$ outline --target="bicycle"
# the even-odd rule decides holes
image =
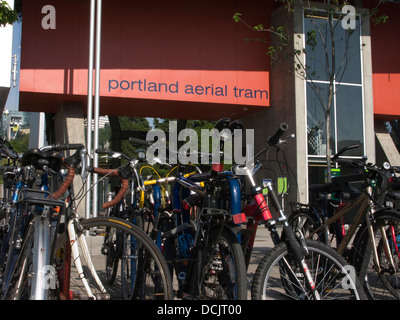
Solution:
[[[352,173],[347,175],[338,177],[333,177],[332,183],[320,184],[313,184],[309,186],[310,194],[310,198],[315,198],[307,204],[292,201],[291,205],[292,213],[289,219],[289,224],[296,230],[301,230],[304,236],[308,236],[310,231],[314,231],[314,227],[322,225],[325,221],[333,216],[347,205],[353,200],[360,196],[362,192],[354,185],[360,181],[365,177],[360,173]],[[345,217],[341,217],[334,222],[324,227],[323,231],[320,231],[314,238],[331,246],[335,243],[338,247],[345,234]],[[347,151],[353,149],[358,148],[358,145],[351,145],[345,147],[332,157],[332,163],[339,161],[339,157]],[[364,160],[357,160],[358,163],[364,163]],[[342,162],[347,161],[347,159],[341,159]]]
[[[143,231],[127,221],[118,218],[106,217],[80,219],[75,210],[74,196],[70,187],[77,172],[85,179],[86,173],[86,151],[82,145],[61,145],[58,144],[28,151],[27,163],[34,167],[44,163],[47,167],[57,159],[50,172],[56,174],[62,166],[68,169],[59,188],[52,193],[46,191],[46,197],[39,197],[38,190],[23,190],[28,195],[18,201],[22,204],[43,208],[40,215],[29,212],[33,219],[41,222],[43,232],[39,232],[35,224],[29,224],[17,262],[13,268],[11,285],[5,298],[10,299],[65,299],[78,298],[99,299],[122,298],[122,278],[110,285],[106,284],[105,278],[108,256],[102,246],[107,238],[110,245],[107,249],[112,250],[118,242],[124,250],[121,258],[122,264],[129,272],[127,279],[133,289],[132,299],[172,299],[172,282],[165,261],[152,241]],[[119,176],[124,186],[112,201],[105,203],[104,207],[112,206],[120,201],[126,190],[127,180],[115,170],[110,170],[106,174]],[[64,207],[56,216],[50,214],[46,207],[50,205]],[[60,156],[59,151],[76,149],[75,153],[68,157]],[[105,173],[99,168],[92,168],[92,172]],[[36,282],[39,286],[37,291],[39,295],[33,294]],[[39,252],[31,250],[32,246],[39,246]],[[65,201],[58,200],[56,200],[66,194]],[[32,274],[32,269],[41,271]],[[56,223],[46,223],[54,219]]]
[[[171,272],[176,271],[178,282],[178,297],[185,299],[217,299],[242,300],[247,298],[246,281],[246,271],[244,265],[244,260],[239,241],[237,237],[241,228],[234,222],[232,213],[216,205],[216,190],[226,183],[226,173],[222,172],[222,166],[213,164],[211,172],[194,174],[185,177],[184,165],[178,163],[176,177],[159,178],[147,183],[154,185],[172,180],[174,184],[172,195],[172,206],[162,207],[158,205],[158,211],[145,210],[153,216],[144,220],[152,220],[154,224],[151,234],[154,240],[158,242],[170,267]],[[216,128],[220,130],[222,126],[227,127],[235,127],[228,121],[224,119],[216,123]],[[148,145],[148,142],[137,139],[131,139],[131,141]],[[155,202],[160,200],[161,193],[153,193],[156,197]],[[199,186],[200,182],[204,186]]]
[[[139,153],[137,158],[131,158],[121,152],[117,152],[110,150],[96,149],[95,152],[103,155],[102,158],[105,157],[114,159],[118,158],[127,160],[129,164],[122,165],[119,169],[125,166],[129,166],[130,171],[125,173],[129,178],[129,188],[122,199],[117,203],[107,209],[107,216],[120,218],[130,222],[142,229],[144,229],[142,215],[139,208],[143,207],[140,203],[140,199],[143,189],[141,188],[140,175],[138,171],[138,166],[143,157],[144,156]],[[114,248],[111,250],[104,250],[108,256],[107,277],[108,284],[114,284],[122,254],[122,246],[120,242],[113,246],[105,242],[102,248]],[[121,265],[121,274],[124,297],[126,299],[131,299],[133,292],[133,288],[124,282],[128,277],[124,275],[126,269]],[[109,192],[109,202],[117,192],[118,194],[123,186],[117,183],[115,184],[113,192]],[[112,170],[106,171],[102,170],[106,177],[110,174],[116,172],[116,170]]]
[[[254,175],[263,163],[257,160],[253,169],[245,166],[236,166],[232,169],[236,172],[239,168],[245,172],[251,187],[251,201],[248,197],[243,210],[247,218],[246,231],[242,233],[242,247],[248,264],[253,247],[255,237],[259,223],[263,221],[271,236],[274,246],[263,258],[259,264],[255,273],[250,296],[255,300],[280,299],[284,298],[301,300],[350,299],[358,300],[365,298],[364,292],[357,278],[347,272],[349,265],[337,252],[320,242],[311,240],[305,240],[300,233],[295,233],[289,224],[276,193],[271,182],[267,182],[268,197],[278,217],[274,218],[264,198],[261,187],[255,184]],[[289,127],[283,123],[275,133],[269,138],[267,147],[258,153],[255,158],[268,151],[270,147],[274,147],[278,150],[282,150],[284,141],[279,139]],[[282,226],[282,232],[279,236],[278,225]]]
[[[310,188],[321,193],[321,200],[316,204],[293,204],[296,209],[290,219],[290,223],[295,230],[299,230],[306,236],[329,244],[335,247],[338,253],[346,258],[363,281],[365,292],[369,299],[389,299],[390,295],[394,298],[399,299],[399,293],[396,289],[399,260],[398,247],[396,237],[399,231],[400,215],[398,211],[385,207],[386,201],[390,195],[388,187],[389,179],[393,171],[400,172],[399,168],[391,168],[389,164],[385,163],[383,168],[379,168],[375,165],[366,163],[366,159],[358,160],[339,159],[335,156],[334,160],[351,166],[358,172],[333,178],[331,183],[314,186]],[[345,230],[343,219],[346,215],[350,215],[356,212],[347,230]],[[362,182],[363,186],[360,190],[351,184],[355,182]],[[357,146],[351,146],[342,150],[346,151]],[[349,202],[344,205],[342,203],[343,198]],[[332,194],[332,199],[327,198]]]
[[[1,258],[0,262],[3,268],[2,276],[1,299],[7,299],[11,297],[13,288],[16,280],[19,275],[17,271],[22,260],[26,263],[26,268],[31,268],[30,290],[29,295],[31,299],[47,299],[47,291],[42,290],[42,282],[40,281],[39,272],[48,264],[49,253],[48,248],[49,244],[51,217],[54,212],[53,208],[58,208],[63,206],[63,202],[53,200],[50,193],[48,191],[49,181],[46,170],[52,167],[57,167],[60,163],[62,157],[47,153],[40,153],[41,158],[38,164],[39,156],[39,151],[35,149],[25,153],[21,158],[20,165],[14,168],[14,180],[10,187],[13,191],[12,199],[10,203],[9,227],[5,235],[2,245]],[[46,168],[45,172],[38,173],[39,166],[42,169]],[[28,163],[30,160],[35,161],[36,167]]]

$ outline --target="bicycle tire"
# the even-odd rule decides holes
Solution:
[[[302,300],[312,299],[312,293],[308,291],[302,271],[296,267],[297,263],[294,260],[285,243],[282,242],[269,251],[262,259],[255,273],[252,285],[251,294],[252,300],[283,300],[287,299]],[[318,241],[312,240],[306,240],[306,245],[308,249],[308,255],[304,258],[315,283],[315,287],[319,294],[322,300],[362,300],[366,298],[360,282],[355,275],[355,271],[351,273],[352,267],[333,249]],[[301,286],[297,286],[290,278],[288,274],[282,266],[285,262],[292,268],[293,272],[290,276],[294,276]]]
[[[395,210],[383,210],[374,214],[373,226],[379,261],[383,270],[379,274],[374,264],[371,243],[365,221],[362,225],[356,235],[351,252],[350,262],[355,266],[361,280],[363,281],[364,289],[368,298],[372,300],[400,300],[400,273],[398,270],[400,266],[400,257],[394,249],[393,256],[397,271],[389,270],[382,238],[380,237],[379,227],[383,226],[385,231],[389,232],[389,227],[393,227],[396,237],[400,235],[400,213]],[[391,235],[388,233],[387,235],[390,240]]]
[[[300,231],[305,238],[308,238],[311,233],[322,224],[318,221],[316,217],[311,213],[308,210],[300,209],[291,214],[288,220],[289,224],[295,232]],[[322,231],[314,235],[313,239],[325,243],[325,235]]]
[[[247,275],[243,253],[241,246],[233,232],[229,228],[218,226],[215,228],[211,229],[208,235],[207,244],[205,250],[197,261],[196,267],[199,275],[190,280],[190,293],[200,299],[227,300],[247,300]]]
[[[129,222],[118,218],[108,217],[99,217],[80,221],[81,230],[77,231],[81,234],[88,233],[86,239],[90,252],[91,258],[95,265],[96,271],[107,291],[107,295],[99,291],[93,280],[90,276],[90,272],[85,272],[91,286],[94,291],[96,299],[122,299],[127,298],[123,291],[122,284],[124,281],[122,272],[120,277],[116,276],[115,280],[112,284],[108,284],[105,278],[105,271],[107,256],[107,248],[104,241],[111,234],[118,234],[124,236],[121,238],[130,240],[134,239],[136,246],[132,251],[130,256],[125,256],[126,259],[130,258],[132,262],[136,267],[137,272],[130,280],[132,283],[132,292],[129,296],[130,299],[143,300],[168,300],[173,299],[172,279],[165,261],[160,251],[146,234],[136,226]],[[89,299],[81,283],[76,281],[76,276],[74,268],[72,263],[70,280],[71,284],[70,288],[73,298],[77,299]],[[55,263],[59,269],[59,274],[62,274],[63,256],[63,247],[68,244],[67,235],[63,234],[57,241]],[[62,292],[63,284],[62,275],[58,277],[57,292]],[[60,298],[72,298],[63,296]]]
[[[116,278],[118,270],[119,262],[122,257],[122,247],[115,246],[112,242],[113,237],[108,237],[109,242],[106,247],[108,247],[106,264],[107,264],[106,270],[107,280],[109,284],[113,284]],[[131,221],[132,224],[136,225],[139,229],[143,230],[143,226],[142,217],[133,210],[126,210],[122,212],[119,212],[119,214],[115,214],[115,211],[119,210],[116,205],[111,212],[110,217],[119,218]],[[125,284],[123,281],[122,285],[123,285],[124,296],[128,298],[128,294],[125,289]],[[124,266],[121,266],[121,272],[124,272]],[[121,274],[122,278],[125,275]]]
[[[21,250],[15,262],[15,266],[13,267],[12,274],[9,280],[8,285],[4,290],[2,298],[6,300],[28,300],[30,295],[31,289],[30,291],[29,275],[28,277],[29,272],[32,268],[33,260],[32,262],[33,236],[33,226],[30,226],[27,231]]]
[[[48,300],[48,281],[49,277],[53,276],[49,267],[50,251],[50,229],[48,229],[50,222],[49,218],[35,217],[29,224],[25,230],[21,248],[19,252],[18,256],[13,255],[16,259],[8,285],[10,286],[4,287],[3,298],[9,300]]]

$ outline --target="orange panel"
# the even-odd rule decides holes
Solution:
[[[258,0],[250,0],[241,2],[205,0],[186,1],[182,0],[165,1],[159,0],[147,2],[120,0],[103,0],[101,62],[101,96],[121,105],[117,109],[128,115],[166,113],[158,101],[162,101],[170,106],[172,102],[180,101],[195,109],[188,116],[203,114],[207,104],[212,103],[207,109],[218,107],[232,114],[248,107],[249,111],[257,111],[262,107],[270,106],[269,78],[270,62],[265,54],[268,44],[261,42],[248,42],[244,39],[255,37],[255,33],[242,24],[235,23],[231,18],[235,12],[242,12],[250,24],[269,23],[270,13],[277,4]],[[41,8],[49,3],[45,0],[25,1],[23,9],[24,23],[22,30],[22,51],[20,81],[20,110],[42,111],[52,101],[85,101],[84,97],[87,93],[87,77],[89,22],[89,2],[78,0],[58,0],[52,4],[56,11],[56,30],[44,30],[41,25],[42,18]],[[126,107],[130,104],[135,104],[135,108]],[[54,105],[52,109],[56,111],[59,105]],[[122,111],[122,106],[129,109]],[[106,112],[108,106],[101,111]]]
[[[373,86],[374,108],[374,114],[380,117],[388,116],[392,116],[399,119],[400,113],[400,97],[399,93],[400,87],[400,73],[389,73],[387,74],[373,74]]]

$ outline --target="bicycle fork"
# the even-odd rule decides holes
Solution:
[[[47,300],[49,285],[47,282],[47,273],[50,262],[50,223],[48,215],[49,207],[45,205],[42,214],[36,214],[32,222],[24,243],[22,253],[18,258],[22,263],[21,268],[12,272],[19,271],[19,276],[12,295],[12,299],[19,299],[22,292],[22,290],[26,277],[30,277],[31,287],[29,294],[29,300]],[[29,264],[31,260],[33,264]],[[52,273],[50,277],[54,276]]]
[[[33,256],[33,276],[32,290],[30,300],[47,300],[48,296],[48,292],[47,283],[44,278],[46,269],[49,265],[50,259],[50,222],[48,217],[48,213],[49,207],[46,206],[43,211],[43,216],[37,216],[34,221],[34,233]]]
[[[303,274],[306,279],[306,285],[311,292],[312,295],[315,300],[320,300],[321,298],[316,288],[314,280],[305,261],[305,257],[307,253],[307,249],[305,243],[302,245],[299,243],[292,229],[288,223],[285,215],[281,207],[274,191],[270,182],[267,185],[268,191],[268,195],[280,217],[278,220],[283,223],[283,235],[289,251],[293,253],[296,260],[298,262]],[[290,278],[293,282],[298,288],[302,288],[302,286],[295,273],[295,272],[285,258],[284,261],[284,268],[288,273]],[[274,222],[267,222],[268,227],[271,233],[272,239],[275,245],[281,241],[274,225]],[[260,209],[262,206],[260,203]],[[265,205],[265,200],[263,199]]]
[[[372,212],[370,212],[366,220],[370,241],[371,241],[373,258],[376,270],[377,270],[378,274],[382,272],[382,270],[379,259],[378,255],[377,248],[373,226],[371,222],[372,218]],[[386,257],[392,270],[393,271],[397,272],[392,253],[386,231],[383,225],[379,225],[379,232],[381,233],[381,237]],[[394,230],[394,226],[390,226],[390,234],[392,238],[393,244],[398,255],[399,251],[397,244]]]
[[[89,248],[88,248],[84,233],[82,233],[78,236],[75,229],[75,223],[79,223],[74,219],[70,219],[68,222],[68,233],[70,241],[71,250],[71,254],[75,264],[77,271],[90,299],[96,300],[101,298],[105,299],[109,299],[110,297],[98,276],[90,256]],[[89,285],[88,280],[84,272],[78,245],[78,243],[80,244],[83,256],[94,279],[100,290],[104,296],[101,297],[94,295]]]

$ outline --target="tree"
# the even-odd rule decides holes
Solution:
[[[278,55],[291,44],[294,49],[292,55],[294,62],[294,71],[295,75],[305,80],[312,89],[323,110],[325,118],[326,159],[327,163],[327,180],[331,182],[331,118],[333,101],[350,60],[349,47],[349,40],[354,33],[354,29],[362,27],[357,22],[354,7],[349,5],[349,1],[341,0],[325,0],[321,1],[324,11],[319,10],[307,0],[277,0],[285,5],[288,11],[303,10],[313,25],[305,36],[305,47],[303,47],[300,35],[298,43],[293,44],[287,30],[282,26],[272,26],[267,28],[262,24],[253,27],[254,31],[271,33],[279,39],[279,44],[269,46],[267,53],[276,64]],[[315,65],[322,65],[329,83],[327,92],[323,91],[315,81],[318,75]],[[384,22],[389,18],[384,15],[378,16],[378,6],[386,0],[381,0],[370,13],[371,20],[377,23]],[[243,22],[246,26],[251,27],[241,17],[241,13],[236,13],[233,18],[237,22]],[[344,44],[342,52],[337,51],[337,43],[342,40]],[[295,3],[301,5],[295,7]],[[317,123],[316,127],[322,125]]]
[[[24,134],[20,132],[18,132],[16,137],[15,139],[10,141],[10,143],[13,148],[17,153],[22,154],[26,151],[28,150],[29,144],[29,134]]]
[[[0,27],[3,27],[7,25],[8,24],[12,24],[18,20],[18,14],[14,9],[13,11],[5,0],[0,0]]]
[[[151,129],[148,121],[146,118],[132,117],[119,117],[121,131],[138,131],[147,132]],[[121,143],[121,148],[122,152],[132,157],[136,155],[135,152],[138,149],[143,148],[134,145],[127,140],[122,140]]]

